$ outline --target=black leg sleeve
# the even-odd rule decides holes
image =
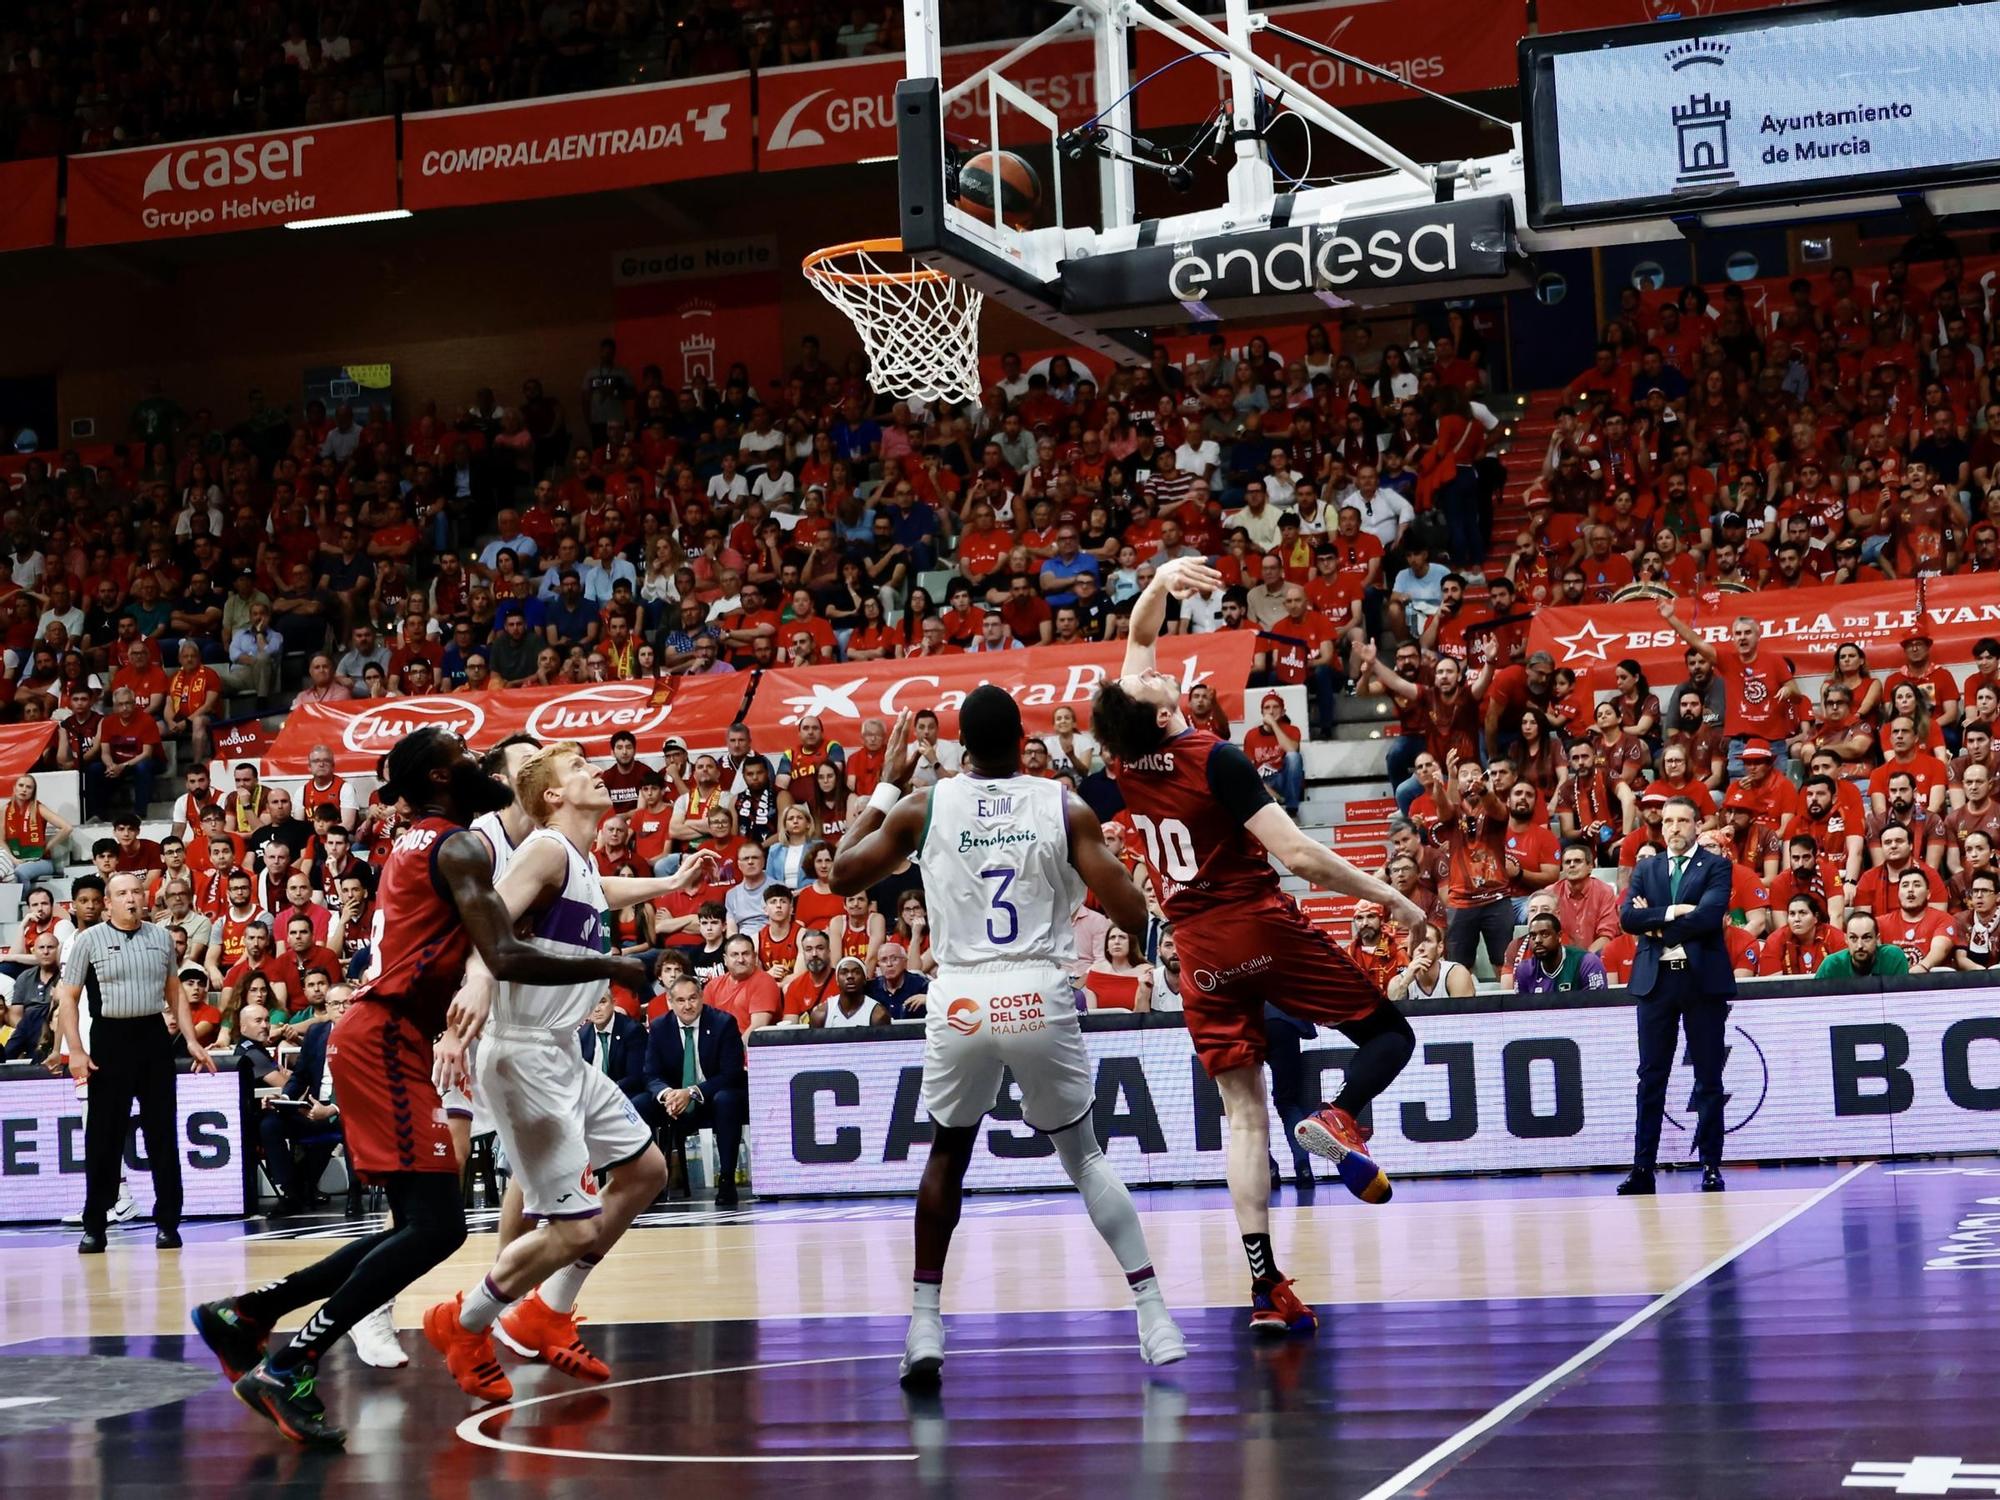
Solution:
[[[1385,999],[1367,1018],[1338,1028],[1356,1045],[1356,1051],[1346,1070],[1343,1087],[1332,1103],[1355,1116],[1394,1081],[1411,1059],[1415,1045],[1415,1034],[1406,1017],[1394,1003]]]

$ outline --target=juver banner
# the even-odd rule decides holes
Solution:
[[[750,679],[731,673],[715,677],[668,680],[671,692],[650,682],[618,682],[579,686],[509,689],[491,693],[397,697],[300,706],[292,711],[263,759],[266,768],[277,775],[306,773],[309,750],[321,744],[332,750],[340,774],[373,774],[377,760],[402,738],[424,727],[437,726],[457,732],[477,752],[516,732],[530,733],[543,741],[576,740],[590,756],[608,756],[610,736],[622,730],[632,732],[645,753],[657,752],[666,737],[681,736],[691,748],[720,747],[741,705]]]
[[[73,247],[158,238],[171,238],[280,226],[288,221],[386,211],[398,207],[395,120],[383,118],[76,156],[68,159],[67,244]]]
[[[412,115],[404,120],[405,206],[418,209],[602,191],[751,170],[753,160],[750,82],[747,73],[713,78]]]
[[[1124,647],[1094,644],[859,663],[844,666],[764,672],[747,719],[759,742],[786,742],[801,717],[820,717],[829,737],[852,743],[863,719],[893,720],[903,709],[935,709],[943,736],[956,734],[956,710],[968,692],[989,681],[1005,688],[1020,704],[1025,729],[1032,734],[1050,730],[1056,707],[1073,708],[1080,725],[1087,728],[1091,701],[1099,684],[1119,671]],[[1184,692],[1201,682],[1211,685],[1232,722],[1240,719],[1256,638],[1248,631],[1173,637],[1160,643],[1159,669],[1180,676]]]
[[[1726,1162],[1991,1151],[1993,1110],[2000,1109],[2000,991],[1977,990],[1738,1000],[1728,1023]],[[1418,1048],[1411,1065],[1369,1109],[1375,1152],[1392,1176],[1624,1166],[1631,1163],[1636,1049],[1634,1015],[1627,1006],[1415,1017]],[[927,1151],[931,1126],[918,1101],[924,1041],[918,1027],[877,1042],[753,1045],[751,1123],[759,1194],[824,1195],[915,1191]],[[1156,1185],[1222,1182],[1227,1134],[1216,1089],[1195,1060],[1184,1029],[1087,1032],[1096,1083],[1095,1126],[1114,1167],[1128,1183]],[[1019,1093],[1010,1074],[979,1137],[968,1182],[976,1188],[1050,1188],[1067,1181],[1049,1142],[1022,1123]],[[1669,1083],[1660,1161],[1681,1163],[1692,1156],[1691,1072],[1682,1062]],[[1304,1051],[1306,1095],[1331,1098],[1352,1047],[1325,1033]]]

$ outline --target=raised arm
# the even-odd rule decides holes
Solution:
[[[1394,696],[1401,701],[1413,701],[1421,695],[1421,688],[1408,680],[1380,661],[1377,646],[1371,641],[1366,641],[1357,647],[1354,656],[1355,667],[1361,672],[1370,673]]]
[[[1660,617],[1683,641],[1686,645],[1700,653],[1712,664],[1718,660],[1717,651],[1713,645],[1704,640],[1680,619],[1675,611],[1675,600],[1670,597],[1661,599],[1657,602],[1657,611]]]
[[[648,980],[648,966],[635,957],[616,955],[553,954],[515,935],[515,917],[493,884],[491,860],[483,845],[467,833],[451,835],[439,849],[435,861],[481,960],[496,979],[555,985],[599,978],[642,991]],[[547,888],[548,877],[538,872],[535,849],[527,860],[517,859],[507,872],[510,895]],[[547,862],[553,870],[560,854],[551,844]]]
[[[1224,578],[1201,557],[1175,558],[1161,566],[1134,604],[1128,626],[1127,646],[1121,676],[1134,676],[1155,669],[1155,646],[1165,619],[1168,598],[1185,599],[1224,588]]]
[[[720,864],[720,856],[711,848],[704,848],[687,854],[673,875],[662,878],[602,877],[600,882],[608,905],[615,910],[653,901],[661,896],[694,888],[707,881]]]

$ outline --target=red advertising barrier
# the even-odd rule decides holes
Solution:
[[[1454,93],[1513,86],[1518,81],[1514,47],[1526,27],[1520,0],[1471,7],[1458,0],[1365,0],[1356,4],[1294,6],[1265,11],[1274,23],[1315,38],[1438,92]],[[899,57],[764,69],[758,76],[759,168],[768,172],[850,162],[897,153],[892,95],[906,68]],[[1065,129],[1080,123],[1098,110],[1092,51],[1087,40],[1065,40],[1047,44],[1007,68],[1006,78],[1057,115]],[[1134,97],[1140,127],[1194,124],[1203,120],[1226,91],[1226,77],[1208,61],[1188,61],[1147,84]],[[1256,49],[1321,98],[1340,106],[1413,98],[1410,92],[1266,35]],[[948,89],[1004,55],[1011,43],[949,48],[941,56],[942,80]],[[972,90],[947,108],[948,129],[982,141],[992,138],[984,90]],[[1135,81],[1185,53],[1152,32],[1139,30]],[[1028,116],[1001,105],[1000,136],[1008,144],[1046,142],[1047,132]],[[1296,165],[1305,167],[1302,143]]]
[[[0,726],[0,780],[11,788],[14,779],[25,774],[30,774],[47,753],[55,738],[56,726],[53,720]]]
[[[73,247],[267,228],[295,220],[391,211],[398,206],[395,120],[383,118],[76,156],[68,158],[67,243]]]
[[[58,200],[58,160],[52,157],[0,163],[0,251],[36,248],[55,244]]]
[[[1577,30],[1647,23],[1670,19],[1692,19],[1753,9],[1799,3],[1804,0],[1539,0],[1537,11],[1539,31],[1545,34]]]
[[[1469,5],[1460,0],[1364,0],[1360,3],[1291,6],[1259,11],[1269,22],[1331,46],[1437,93],[1454,94],[1517,86],[1516,44],[1526,32],[1525,5],[1518,0]],[[1317,97],[1338,107],[1413,99],[1411,91],[1265,33],[1257,38],[1256,51]],[[1199,123],[1227,93],[1227,77],[1210,63],[1190,62],[1161,77],[1134,96],[1141,127]],[[1186,53],[1156,32],[1139,31],[1134,76],[1139,79]],[[1286,154],[1286,166],[1305,171],[1303,142]]]
[[[1746,615],[1761,623],[1765,648],[1792,659],[1802,674],[1829,671],[1834,648],[1849,641],[1860,645],[1873,668],[1903,665],[1900,641],[1917,626],[1934,639],[1934,659],[1947,664],[1970,662],[1973,644],[1982,637],[2000,635],[2000,599],[1989,576],[1933,578],[1921,589],[1912,581],[1740,594],[1704,594],[1679,601],[1678,612],[1704,639],[1726,650],[1733,620]],[[1594,686],[1609,686],[1611,665],[1634,658],[1655,681],[1682,668],[1683,642],[1660,618],[1655,603],[1638,602],[1573,608],[1541,608],[1530,629],[1529,650],[1549,651],[1557,666],[1598,674]]]
[[[413,210],[613,190],[752,170],[754,153],[750,76],[742,73],[693,80],[405,116],[403,152],[405,205]]]
[[[276,774],[305,774],[309,750],[323,744],[332,750],[340,774],[373,774],[378,759],[402,738],[425,726],[438,725],[459,733],[477,751],[517,732],[531,733],[546,742],[575,739],[592,756],[610,755],[609,737],[623,729],[634,734],[643,753],[656,753],[667,736],[680,736],[693,747],[720,747],[742,704],[749,677],[729,673],[713,677],[669,679],[659,687],[650,682],[618,682],[580,686],[510,689],[479,695],[404,696],[301,706],[292,710],[264,757],[265,768]]]
[[[829,738],[855,744],[861,722],[870,717],[891,721],[904,709],[937,711],[944,736],[956,733],[956,709],[971,690],[988,682],[1004,687],[1020,704],[1028,732],[1048,732],[1055,708],[1068,706],[1087,729],[1091,700],[1099,683],[1120,670],[1123,643],[1077,646],[1048,646],[993,654],[977,653],[764,672],[746,719],[761,744],[788,742],[800,717],[819,716]],[[1254,632],[1240,631],[1168,638],[1158,645],[1159,668],[1180,676],[1184,691],[1203,681],[1213,687],[1226,715],[1240,720],[1256,641]]]

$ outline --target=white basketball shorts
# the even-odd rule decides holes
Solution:
[[[922,1101],[928,1113],[941,1126],[963,1128],[977,1125],[994,1106],[1005,1070],[1011,1069],[1021,1096],[1024,1120],[1034,1129],[1050,1133],[1073,1125],[1092,1110],[1095,1095],[1093,1073],[1081,1035],[1071,982],[1061,966],[1043,964],[958,970],[941,968],[928,989]]]
[[[639,1156],[652,1144],[652,1132],[614,1081],[583,1062],[573,1037],[508,1027],[499,1034],[489,1025],[477,1047],[474,1097],[489,1113],[511,1170],[522,1187],[525,1211],[533,1217],[588,1217],[602,1211],[595,1176]]]

